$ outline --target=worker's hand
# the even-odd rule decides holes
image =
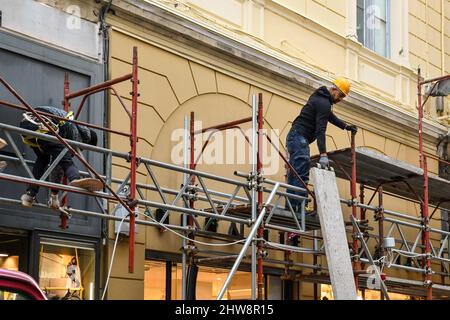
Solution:
[[[357,126],[352,124],[350,125],[351,124],[347,124],[345,128],[347,131],[351,131],[353,133],[351,134],[356,134],[358,130]]]
[[[330,168],[329,167],[329,160],[327,155],[321,155],[319,161],[320,166],[324,169]]]

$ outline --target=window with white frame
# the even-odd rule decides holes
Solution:
[[[385,57],[390,58],[390,0],[357,0],[357,30],[358,40],[366,47]]]

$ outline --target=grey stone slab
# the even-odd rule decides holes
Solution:
[[[328,265],[333,291],[334,298],[337,300],[356,300],[357,296],[345,227],[335,175],[333,171],[324,170],[316,168],[311,168],[311,175],[316,197],[317,205],[317,209],[319,217]]]

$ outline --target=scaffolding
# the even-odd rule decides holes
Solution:
[[[84,210],[68,207],[65,199],[60,210],[61,228],[66,229],[72,214],[76,214],[129,223],[129,272],[134,273],[135,225],[154,227],[175,233],[182,238],[182,299],[193,299],[197,264],[206,261],[235,260],[217,299],[222,299],[233,276],[243,259],[250,258],[252,275],[251,299],[264,299],[264,263],[284,267],[284,279],[301,279],[312,282],[328,283],[327,269],[318,262],[325,253],[318,220],[306,214],[308,202],[316,203],[314,193],[302,180],[283,154],[263,131],[264,123],[262,94],[252,96],[252,117],[194,131],[194,113],[184,119],[184,167],[137,156],[137,149],[138,54],[135,46],[131,73],[70,94],[68,75],[64,78],[64,110],[69,110],[71,99],[82,98],[74,120],[66,120],[108,133],[128,137],[130,141],[130,151],[126,153],[64,139],[43,121],[52,135],[37,133],[0,122],[0,129],[17,157],[0,154],[0,160],[21,164],[28,176],[0,172],[0,179],[17,183],[31,184],[63,191],[62,198],[66,199],[68,192],[95,198],[100,210]],[[422,295],[425,287],[428,300],[433,298],[433,287],[437,296],[450,295],[450,289],[445,280],[450,278],[449,232],[430,227],[429,222],[436,211],[450,201],[450,181],[429,176],[423,146],[422,122],[423,118],[422,85],[442,81],[446,77],[424,81],[419,78],[419,146],[421,169],[407,165],[356,146],[355,135],[351,136],[351,148],[332,152],[328,155],[335,165],[336,176],[350,181],[351,199],[340,199],[341,203],[351,208],[351,214],[346,225],[357,288],[365,289],[364,281],[370,277],[364,269],[365,264],[375,266],[382,296],[388,300],[388,288],[395,288],[405,293]],[[250,172],[234,172],[234,179],[197,170],[194,148],[196,135],[213,130],[239,129],[252,149],[252,166]],[[90,95],[110,90],[130,117],[130,132],[126,133],[109,128],[82,122],[77,120]],[[24,158],[11,134],[32,136],[40,139],[63,144],[66,148],[52,163],[40,179],[34,178],[29,166],[34,162]],[[46,181],[66,152],[72,153],[88,170],[79,172],[83,176],[91,176],[103,181],[104,191],[93,192],[63,184]],[[262,170],[262,146],[264,137],[274,147],[284,162],[300,181],[302,188],[264,177]],[[421,219],[383,207],[383,197],[385,193],[409,200],[417,198],[421,206]],[[30,112],[42,121],[41,116],[58,117],[34,110],[1,76],[0,82],[21,104],[0,101],[0,105]],[[181,175],[183,182],[179,190],[163,186],[155,173],[156,168]],[[424,282],[388,277],[382,271],[383,267],[406,270],[424,275]],[[104,175],[98,173],[85,159],[81,150],[104,155],[106,159],[106,171]],[[113,158],[125,160],[131,165],[125,179],[112,177]],[[113,86],[131,80],[131,111]],[[100,199],[123,206],[129,214],[126,218],[116,217]],[[230,222],[229,232],[225,234],[209,230],[214,220]],[[238,255],[204,248],[208,246],[218,247],[243,245]],[[293,261],[291,256],[294,252],[313,255],[313,264]],[[265,230],[273,230],[285,236],[283,243],[272,242],[265,234]],[[143,168],[151,180],[149,184],[137,183],[137,168]],[[385,238],[391,238],[395,227],[398,231],[401,239],[395,239],[394,247],[385,248]],[[378,225],[378,234],[372,232],[366,212],[371,210]],[[407,239],[402,228],[418,229],[418,234],[413,243]],[[245,123],[252,123],[251,142],[239,126]],[[269,258],[268,250],[284,251],[284,260]],[[396,263],[400,256],[408,256],[415,266],[406,266]],[[1,204],[15,206],[21,204],[18,199],[0,198]],[[170,215],[182,215],[182,225],[169,224]],[[289,202],[293,199],[301,202],[301,211],[298,216]],[[433,248],[431,234],[442,236],[439,249]],[[299,235],[301,245],[289,244],[289,234]],[[375,258],[370,252],[369,241],[374,241],[379,248]],[[144,194],[147,190],[158,196],[159,201],[149,201]],[[441,272],[432,270],[431,261],[441,262]],[[365,203],[365,189],[374,191],[369,201]],[[433,273],[441,276],[441,284],[432,283]],[[221,186],[211,190],[207,185],[210,181]],[[308,193],[312,198],[291,193],[292,191]],[[213,134],[210,134],[200,153],[204,151]],[[196,203],[203,203],[208,208],[196,209]],[[370,204],[378,194],[378,206]],[[214,240],[207,243],[198,240],[199,237]],[[207,219],[202,228],[198,217]],[[392,225],[385,235],[385,222]],[[360,183],[360,194],[358,199],[356,183]],[[430,203],[436,209],[429,215]],[[150,209],[159,209],[159,217]],[[47,208],[41,204],[33,204],[39,208]],[[234,190],[230,194],[220,190]],[[312,270],[308,275],[303,271]],[[113,184],[119,186],[114,191]],[[251,246],[251,254],[246,253]],[[313,163],[318,159],[312,156]],[[315,286],[316,299],[318,294]]]

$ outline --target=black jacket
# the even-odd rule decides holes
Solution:
[[[296,131],[307,139],[311,143],[317,139],[317,143],[320,153],[326,153],[326,138],[325,134],[328,122],[329,122],[342,129],[346,129],[346,123],[338,118],[332,111],[333,99],[326,86],[323,86],[316,90],[310,97],[308,101],[301,111],[300,115],[295,119],[292,125],[292,129]]]

